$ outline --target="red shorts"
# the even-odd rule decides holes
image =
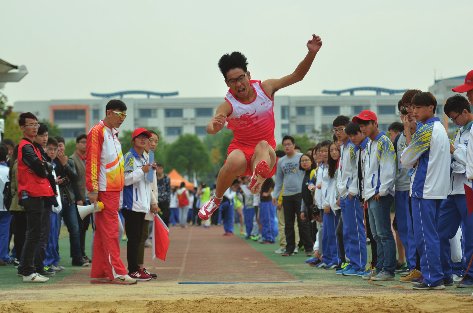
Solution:
[[[231,143],[228,148],[227,153],[227,157],[232,151],[236,150],[240,150],[244,153],[247,164],[247,166],[245,172],[242,176],[250,176],[254,173],[253,172],[251,161],[252,158],[254,153],[255,147],[241,146],[238,145],[234,143]],[[270,177],[271,177],[276,173],[277,157],[276,160],[275,164],[271,170],[269,176]],[[275,149],[275,145],[271,148]]]

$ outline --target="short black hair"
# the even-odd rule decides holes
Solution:
[[[324,140],[326,141],[322,141],[319,145],[320,145],[319,148],[319,149],[323,147],[331,147],[329,146],[333,143],[329,140]]]
[[[421,90],[415,89],[408,89],[403,95],[401,99],[402,104],[411,104],[414,96],[419,93],[421,93]]]
[[[295,140],[292,136],[288,135],[285,135],[282,140],[283,143],[285,140],[289,140],[293,143],[291,144],[295,144]]]
[[[8,149],[6,145],[2,143],[1,145],[0,143],[0,162],[5,162],[7,160],[8,150]]]
[[[83,139],[87,139],[87,135],[85,134],[81,134],[77,136],[76,139],[76,143],[78,143]]]
[[[36,116],[33,113],[29,112],[24,112],[26,113],[21,113],[19,116],[19,126],[24,126],[27,118],[36,120],[36,121],[38,120]]]
[[[300,150],[301,150],[301,147],[299,145],[295,145],[295,149]]]
[[[224,54],[220,59],[218,63],[218,67],[226,80],[226,75],[231,69],[240,68],[246,73],[247,71],[247,66],[248,64],[247,59],[242,53],[238,52],[235,51],[230,54]]]
[[[278,158],[284,157],[285,156],[285,152],[282,150],[276,150],[275,153]]]
[[[152,134],[156,135],[159,141],[160,137],[159,134],[155,131],[151,129],[152,130],[148,129],[148,131]]]
[[[421,92],[416,94],[415,94],[413,98],[412,99],[412,104],[416,106],[433,106],[433,113],[437,112],[436,111],[437,103],[436,99],[431,92]]]
[[[345,128],[345,133],[348,135],[355,135],[361,131],[360,127],[358,123],[351,122],[347,124]]]
[[[346,126],[350,121],[349,117],[341,115],[339,116],[337,116],[333,121],[333,127]]]
[[[459,114],[463,113],[464,110],[467,110],[471,114],[471,110],[470,105],[468,101],[464,96],[457,94],[447,99],[444,108],[444,112],[447,116],[452,112],[459,113]]]
[[[6,145],[7,147],[9,146],[14,147],[15,145],[15,143],[13,142],[14,141],[8,138],[5,139],[3,139],[2,144]]]
[[[64,138],[60,136],[56,136],[55,139],[57,140],[58,144],[61,143],[65,144],[65,140]]]
[[[126,111],[127,109],[127,108],[126,104],[122,101],[118,99],[113,99],[109,101],[106,106],[106,111],[109,110],[113,110]]]
[[[163,164],[159,163],[156,163],[156,167],[164,168]]]
[[[58,146],[58,141],[53,137],[49,137],[47,143],[47,145],[52,145],[56,147]]]
[[[392,131],[391,130],[401,133],[404,131],[404,125],[402,123],[398,122],[394,122],[390,124],[388,128],[388,131]]]
[[[48,128],[47,124],[43,123],[40,123],[37,134],[40,135],[42,135],[46,133],[47,131],[48,133]]]
[[[405,104],[401,101],[403,100],[399,100],[397,105],[398,111],[401,111],[401,106],[402,106]]]

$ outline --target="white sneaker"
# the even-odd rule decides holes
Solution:
[[[296,255],[299,251],[298,252],[298,248],[297,246],[294,250],[294,252]]]
[[[209,219],[213,213],[217,210],[220,205],[222,199],[219,199],[214,196],[212,196],[210,200],[205,203],[200,209],[198,213],[199,218],[204,221]]]
[[[136,284],[137,282],[137,280],[133,278],[132,278],[128,275],[122,275],[117,277],[110,283],[117,284],[127,285]]]
[[[286,252],[285,247],[281,247],[273,252],[277,253],[275,254],[281,254]]]
[[[43,283],[48,281],[50,279],[47,277],[45,277],[37,273],[33,273],[28,276],[23,276],[23,282],[39,283]]]
[[[60,272],[64,270],[66,268],[60,265],[56,266],[54,266],[56,265],[51,265],[50,268],[56,272]]]

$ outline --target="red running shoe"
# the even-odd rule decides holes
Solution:
[[[137,281],[148,281],[152,279],[152,276],[146,273],[141,269],[140,270],[130,273],[129,276]]]
[[[261,160],[256,166],[252,176],[248,187],[253,194],[256,194],[260,192],[262,184],[266,179],[269,175],[270,171],[269,165],[263,160]]]
[[[212,195],[211,199],[202,206],[198,213],[199,218],[202,220],[208,220],[213,213],[217,210],[220,205],[221,201],[221,199],[219,199]]]

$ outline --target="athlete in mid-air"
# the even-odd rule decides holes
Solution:
[[[279,79],[269,79],[264,81],[252,80],[250,73],[247,69],[247,59],[242,53],[238,52],[223,55],[218,64],[229,90],[223,103],[219,105],[214,116],[207,126],[207,132],[214,135],[221,130],[227,122],[227,127],[233,131],[234,137],[228,148],[228,154],[225,162],[218,174],[215,193],[200,209],[198,215],[203,220],[207,220],[220,205],[224,193],[238,176],[252,175],[249,186],[252,193],[258,193],[264,180],[274,174],[277,159],[275,153],[276,142],[274,136],[275,121],[274,116],[274,96],[277,91],[300,81],[305,77],[322,45],[322,41],[319,36],[313,35],[307,43],[308,53],[292,73]]]

